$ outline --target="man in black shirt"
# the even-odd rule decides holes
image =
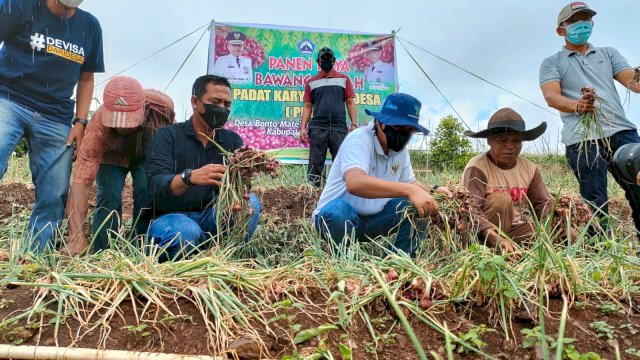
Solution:
[[[223,156],[219,149],[209,140],[211,138],[227,151],[232,152],[244,144],[238,133],[221,128],[227,121],[231,105],[230,84],[226,78],[213,75],[206,75],[197,78],[193,86],[191,101],[193,116],[187,121],[160,129],[151,140],[147,152],[147,173],[149,190],[153,201],[152,208],[155,219],[149,229],[149,239],[164,250],[159,260],[178,259],[206,246],[207,240],[217,233],[214,205],[226,168],[223,164]],[[256,195],[252,194],[249,203],[255,212],[247,225],[249,239],[257,227],[261,207]]]

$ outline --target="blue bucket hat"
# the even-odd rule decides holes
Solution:
[[[429,133],[429,130],[419,124],[419,114],[421,107],[421,102],[412,96],[402,93],[394,93],[387,96],[380,112],[376,112],[365,109],[366,114],[373,117],[377,120],[386,125],[393,126],[411,126],[426,135]]]

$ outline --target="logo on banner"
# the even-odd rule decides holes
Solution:
[[[315,46],[316,48],[315,44],[308,39],[305,38],[304,40],[299,43],[298,42],[298,47],[301,54],[310,55],[314,53]]]

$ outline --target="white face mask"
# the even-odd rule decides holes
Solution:
[[[71,8],[75,8],[79,6],[84,0],[56,0],[61,3],[65,6]]]

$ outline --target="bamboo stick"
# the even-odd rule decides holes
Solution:
[[[226,358],[204,355],[185,355],[147,352],[135,352],[119,350],[106,350],[83,348],[66,348],[47,346],[33,346],[0,344],[0,358],[13,359],[31,359],[54,360],[89,360],[93,359],[98,360],[223,360]]]

